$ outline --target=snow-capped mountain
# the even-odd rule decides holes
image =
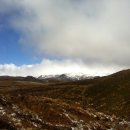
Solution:
[[[44,79],[48,79],[49,80],[50,79],[62,81],[63,80],[73,80],[71,81],[79,80],[88,79],[92,79],[95,77],[91,76],[90,76],[83,74],[79,73],[81,74],[65,74],[51,75],[42,75],[37,78],[43,80]]]

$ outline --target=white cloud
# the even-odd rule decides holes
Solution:
[[[12,27],[21,33],[21,37],[20,41],[26,45],[33,46],[37,51],[37,53],[63,57],[65,59],[71,59],[71,61],[76,61],[78,66],[79,67],[72,71],[82,71],[86,68],[85,73],[91,69],[90,65],[94,67],[95,72],[103,73],[103,69],[105,71],[104,73],[114,70],[118,69],[113,69],[113,65],[123,69],[122,65],[123,66],[128,67],[130,64],[129,56],[130,54],[130,18],[129,12],[130,12],[130,0],[79,0],[81,1],[75,0],[24,0],[20,1],[16,0],[0,0],[0,14],[9,13],[10,15],[10,23]],[[44,73],[49,73],[49,74],[53,71],[50,66],[50,71],[48,70],[49,66],[45,71],[45,62],[32,66],[28,69],[28,65],[18,67],[12,64],[11,71],[13,67],[17,70],[16,75],[20,73],[25,75],[28,74],[33,75],[35,71],[39,75],[41,70],[37,71],[36,68],[43,70],[42,69],[43,66]],[[58,72],[60,72],[60,67],[62,68],[61,70],[65,70],[66,66],[67,71],[72,69],[73,62],[64,67],[63,67],[66,62],[56,61],[49,61],[51,65],[57,65]],[[79,59],[85,64],[82,64],[74,59]],[[6,67],[3,64],[2,67]],[[99,68],[99,63],[101,67]],[[25,73],[22,71],[25,70]],[[71,66],[69,70],[69,66]],[[98,72],[101,70],[102,72]]]
[[[93,76],[97,75],[104,76],[102,75],[107,75],[117,71],[120,70],[120,67],[115,65],[116,66],[109,66],[105,67],[100,65],[96,65],[92,66],[93,65],[88,66],[81,61],[64,60],[58,61],[60,60],[53,60],[45,59],[39,64],[27,65],[17,66],[13,64],[10,64],[0,65],[0,75],[20,76],[29,76],[27,75],[37,76],[35,77],[42,75],[51,75],[67,73],[78,74],[84,74]]]
[[[68,0],[65,1],[61,0],[39,0],[35,1],[29,0],[25,0],[18,2],[16,2],[18,0],[14,0],[16,4],[15,6],[21,7],[21,15],[16,17],[12,19],[12,23],[19,31],[23,33],[21,40],[24,44],[29,44],[37,49],[38,54],[39,53],[53,55],[59,55],[63,57],[72,58],[80,58],[87,63],[91,62],[93,63],[97,62],[103,64],[105,63],[108,64],[130,65],[129,59],[130,51],[130,14],[129,16],[130,8],[130,0],[98,0],[100,1],[92,0],[80,0],[82,1]]]

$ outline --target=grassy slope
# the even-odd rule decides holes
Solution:
[[[130,119],[130,70],[125,70],[106,77],[104,77],[98,80],[96,83],[92,84],[92,86],[87,89],[86,90],[85,95],[87,99],[87,103],[88,101],[90,105],[98,110],[109,113],[113,113],[119,116],[121,116],[127,118],[129,121]]]
[[[79,107],[83,111],[89,109],[87,108],[92,108],[97,110],[111,115],[113,114],[119,117],[123,117],[130,121],[130,70],[125,70],[112,75],[100,78],[86,80],[73,82],[52,83],[48,84],[37,80],[32,78],[26,79],[16,78],[0,78],[0,95],[4,95],[0,97],[0,104],[4,107],[8,114],[15,111],[11,104],[17,105],[21,110],[21,115],[16,110],[16,117],[20,117],[19,116],[23,118],[23,124],[28,125],[29,117],[36,113],[40,115],[42,120],[46,120],[47,122],[56,123],[60,122],[68,125],[68,130],[69,125],[73,126],[72,122],[70,122],[64,113],[64,109],[78,120],[79,120],[80,114]],[[86,114],[82,114],[84,115],[80,118],[84,120],[88,120],[97,121],[94,117],[85,118],[89,116]],[[3,96],[8,102],[4,102]],[[60,113],[65,115],[61,117]],[[8,107],[11,109],[8,112]],[[23,114],[27,112],[27,115]],[[6,120],[9,117],[5,117]],[[50,127],[49,125],[44,127]],[[100,123],[103,124],[102,120]],[[38,121],[37,119],[34,120]]]

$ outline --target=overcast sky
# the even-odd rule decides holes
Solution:
[[[130,14],[129,16],[130,8],[130,0],[20,0],[0,0],[0,52],[1,50],[0,59],[0,75],[23,75],[21,76],[32,75],[37,76],[43,74],[77,73],[84,73],[90,75],[104,75],[112,73],[117,71],[123,69],[129,68],[130,64],[129,55],[130,57]]]

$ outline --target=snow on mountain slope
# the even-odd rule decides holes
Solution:
[[[74,81],[77,80],[90,79],[95,78],[92,76],[86,75],[81,73],[75,74],[67,73],[69,74],[65,74],[53,75],[42,75],[37,78],[39,79],[43,79],[41,80],[46,79],[60,80],[58,81],[62,80],[60,81],[65,80],[70,80]]]

